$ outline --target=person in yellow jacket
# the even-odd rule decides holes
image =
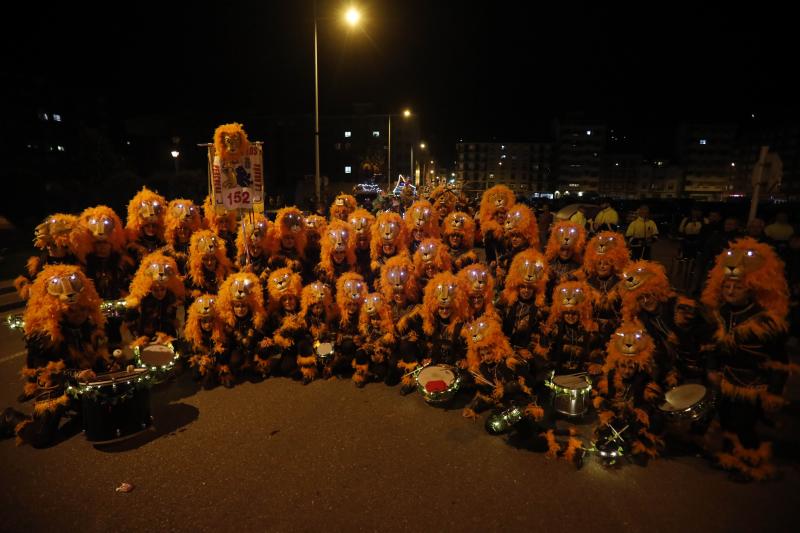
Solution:
[[[625,234],[633,261],[642,259],[651,260],[651,247],[653,242],[658,239],[658,229],[654,221],[649,218],[649,209],[646,205],[642,205],[638,211],[638,216],[634,221],[630,223]]]

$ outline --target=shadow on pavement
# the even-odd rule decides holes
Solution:
[[[126,439],[112,443],[104,444],[98,443],[93,446],[99,451],[109,453],[119,453],[134,450],[160,437],[183,431],[184,427],[198,419],[200,410],[194,406],[183,403],[172,403],[160,406],[156,405],[153,409],[153,426]]]

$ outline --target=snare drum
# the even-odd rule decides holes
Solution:
[[[100,374],[87,382],[79,382],[72,392],[75,397],[80,399],[83,418],[83,428],[87,440],[95,442],[110,441],[130,436],[147,428],[151,424],[150,401],[150,377],[146,369],[137,368],[130,372],[125,371]]]
[[[665,401],[658,408],[664,413],[667,423],[674,425],[690,424],[708,419],[714,407],[714,400],[710,390],[703,385],[691,383],[678,386],[668,391],[665,395]]]
[[[325,365],[329,363],[333,359],[334,355],[334,348],[332,343],[328,342],[317,342],[314,344],[317,360],[320,364]]]
[[[140,347],[138,346],[133,349],[136,366],[150,372],[154,383],[161,383],[169,378],[180,356],[176,351],[172,344],[160,344],[153,343]]]
[[[427,403],[440,404],[448,402],[454,397],[460,386],[461,382],[460,373],[456,367],[442,364],[425,366],[417,373],[416,378],[417,388]]]
[[[579,417],[584,415],[588,410],[591,400],[591,381],[586,374],[572,374],[568,375],[554,376],[548,385],[553,391],[553,407],[556,412],[571,417]]]

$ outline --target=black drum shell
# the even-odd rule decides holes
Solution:
[[[151,390],[147,384],[132,381],[131,383],[121,382],[114,384],[102,385],[82,394],[80,399],[81,403],[84,432],[87,440],[94,442],[109,441],[122,438],[137,433],[150,426],[152,421],[151,412]]]

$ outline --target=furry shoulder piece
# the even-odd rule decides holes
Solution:
[[[460,289],[458,278],[450,272],[441,272],[432,278],[425,287],[422,307],[420,313],[423,319],[423,331],[428,335],[432,335],[435,328],[437,312],[440,306],[450,308],[450,323],[462,322],[466,319],[468,311],[468,304],[465,293]]]
[[[192,233],[201,229],[202,225],[202,220],[199,207],[194,204],[192,200],[180,198],[171,200],[168,204],[164,220],[165,226],[165,240],[168,244],[175,245],[178,230],[184,227],[188,228]]]
[[[384,212],[379,214],[371,229],[371,261],[378,261],[382,255],[382,246],[386,244],[393,244],[396,250],[395,253],[399,254],[408,249],[408,235],[406,227],[401,217],[398,213],[390,212]]]
[[[454,210],[458,201],[458,196],[454,193],[452,189],[441,184],[433,189],[430,195],[430,201],[434,208],[438,211],[444,210],[448,214]]]
[[[339,220],[346,221],[351,213],[357,209],[357,202],[354,196],[340,192],[336,197],[330,207],[330,221]]]
[[[390,258],[382,267],[380,273],[380,284],[381,294],[386,302],[391,302],[393,298],[393,294],[402,292],[408,301],[416,303],[419,299],[419,288],[417,280],[417,275],[413,264],[408,255],[403,254]]]
[[[27,336],[43,332],[55,343],[61,342],[63,338],[60,324],[69,308],[78,306],[88,312],[89,320],[97,331],[102,331],[106,319],[100,310],[101,300],[93,284],[77,266],[69,265],[51,265],[45,267],[35,279],[30,289],[30,297],[23,316],[24,322],[24,331]]]
[[[538,249],[540,245],[539,240],[539,232],[537,220],[532,210],[527,206],[523,204],[514,204],[507,213],[503,228],[505,237],[509,237],[513,234],[517,233],[521,234],[527,243],[532,247]]]
[[[246,302],[251,312],[251,318],[255,327],[262,328],[266,320],[266,313],[264,306],[262,289],[257,277],[251,273],[238,272],[230,275],[223,283],[218,291],[216,307],[218,314],[228,326],[233,327],[236,323],[236,317],[233,310],[233,302]]]
[[[217,215],[210,196],[206,196],[203,205],[203,214],[206,227],[207,227],[219,235],[223,232],[231,232],[236,231],[237,219],[237,213],[234,211],[226,211],[224,215]]]
[[[290,236],[294,237],[294,248],[299,258],[304,258],[306,243],[305,223],[303,213],[295,206],[281,208],[278,212],[273,227],[273,252],[278,253],[281,248],[281,239]]]
[[[639,321],[635,319],[624,321],[620,327],[614,332],[606,346],[607,353],[603,369],[604,373],[608,374],[612,370],[626,364],[633,363],[637,370],[645,372],[652,375],[655,363],[653,358],[654,346],[653,340]]]
[[[593,237],[586,246],[583,268],[587,275],[591,277],[597,274],[596,264],[602,259],[609,260],[613,268],[612,275],[620,276],[623,271],[630,261],[630,255],[623,235],[617,232],[603,231]]]
[[[273,235],[272,226],[272,222],[261,214],[254,213],[244,217],[239,225],[236,239],[237,257],[246,256],[247,252],[247,244],[250,243],[251,249],[257,247],[261,249],[264,254],[269,253],[273,246],[271,239]]]
[[[189,308],[187,315],[186,324],[184,330],[184,338],[191,343],[192,347],[195,351],[210,350],[213,348],[204,344],[203,334],[201,324],[201,320],[205,318],[209,318],[213,321],[212,325],[211,338],[214,343],[219,347],[223,345],[225,340],[224,324],[216,309],[216,296],[208,294],[203,294],[196,299]]]
[[[178,274],[177,264],[174,259],[159,252],[154,252],[144,257],[135,274],[130,286],[129,295],[125,301],[128,308],[137,308],[140,304],[142,299],[151,292],[152,283],[159,282],[165,284],[166,288],[179,300],[183,300],[185,291],[183,282]]]
[[[214,133],[214,143],[215,153],[220,159],[224,161],[237,159],[247,154],[250,144],[246,133],[240,123],[231,123],[218,126]]]
[[[548,318],[543,329],[547,332],[552,332],[564,313],[570,311],[578,313],[581,327],[588,332],[598,332],[598,326],[592,317],[593,291],[587,283],[582,281],[568,281],[558,285],[553,289],[552,302]]]
[[[273,312],[280,308],[281,304],[280,299],[285,296],[294,296],[299,303],[302,290],[302,280],[300,275],[289,268],[280,268],[269,274],[268,282],[268,291],[270,299],[269,304],[269,313]]]
[[[622,281],[620,285],[620,290],[622,302],[622,310],[624,318],[631,318],[637,316],[641,308],[638,300],[639,296],[645,294],[660,302],[665,302],[674,295],[664,268],[661,264],[644,260],[629,263],[622,273]]]
[[[353,272],[348,272],[341,275],[336,282],[336,302],[341,324],[346,325],[348,320],[347,305],[350,302],[357,302],[360,308],[367,294],[367,285],[361,275]]]
[[[482,196],[478,216],[482,233],[485,235],[491,233],[498,238],[503,234],[503,225],[494,219],[498,211],[506,213],[515,203],[515,195],[507,186],[501,185],[497,185],[485,191]]]
[[[213,255],[216,259],[216,266],[215,271],[216,281],[219,285],[233,270],[232,262],[227,258],[225,241],[210,230],[201,230],[194,233],[191,237],[188,262],[189,266],[188,270],[191,281],[198,286],[203,286],[206,281],[205,271],[203,267],[203,258],[207,255]]]
[[[459,233],[463,235],[463,248],[470,250],[474,247],[475,231],[475,225],[474,221],[470,215],[464,212],[452,212],[444,219],[443,233],[445,237],[445,243],[447,237],[452,234]]]
[[[110,244],[113,252],[120,254],[124,253],[126,242],[126,234],[121,220],[114,210],[104,205],[99,205],[84,210],[78,218],[78,231],[74,232],[75,237],[74,241],[77,255],[81,261],[85,263],[85,258],[94,251],[93,246],[95,242],[106,242]]]
[[[320,246],[321,250],[320,255],[320,267],[327,275],[330,280],[335,279],[335,271],[333,257],[333,253],[343,253],[345,262],[349,267],[353,267],[356,263],[356,254],[355,249],[356,237],[350,224],[338,219],[333,219],[321,236]]]
[[[322,236],[327,226],[327,221],[324,217],[317,215],[312,214],[305,217],[304,222],[305,222],[306,232],[309,233],[315,232]]]
[[[584,228],[576,223],[568,221],[559,221],[553,227],[546,248],[545,255],[548,262],[555,260],[558,255],[559,250],[563,247],[573,248],[573,261],[581,263],[584,250],[586,237]]]
[[[414,230],[421,231],[426,238],[439,236],[439,228],[437,216],[431,203],[426,200],[416,200],[405,212],[403,217],[409,235],[413,235]]]
[[[472,322],[468,327],[462,329],[461,335],[465,338],[467,346],[467,362],[470,370],[478,372],[481,363],[501,363],[514,353],[508,339],[503,333],[499,321],[491,317],[484,316]]]
[[[44,250],[50,245],[67,248],[72,252],[74,252],[72,240],[71,236],[78,222],[78,217],[70,214],[57,213],[47,216],[43,222],[36,226],[34,236],[34,246],[40,250]]]
[[[367,338],[369,335],[369,326],[371,321],[377,318],[386,343],[390,343],[394,341],[394,326],[391,309],[382,296],[377,293],[368,293],[365,298],[359,314],[359,332]]]
[[[331,322],[336,315],[336,311],[330,285],[317,281],[307,285],[302,289],[300,302],[301,310],[301,316],[305,318],[308,314],[312,305],[319,303],[323,304],[325,322]]]
[[[432,264],[433,269],[436,273],[451,270],[451,258],[445,245],[437,238],[426,238],[420,244],[413,257],[414,268],[418,276],[422,276],[426,270],[428,264]]]
[[[749,237],[736,240],[724,251],[716,257],[714,266],[710,271],[707,283],[701,298],[702,303],[710,309],[718,309],[722,302],[722,286],[725,279],[737,279],[742,281],[758,305],[779,325],[785,326],[789,303],[787,282],[785,277],[784,264],[770,246],[756,241]]]
[[[542,253],[532,248],[530,248],[515,255],[513,259],[505,280],[505,286],[502,293],[503,301],[510,305],[515,304],[518,298],[519,288],[523,285],[530,285],[535,287],[535,304],[539,307],[544,307],[546,299],[547,285],[549,278],[549,265]]]

